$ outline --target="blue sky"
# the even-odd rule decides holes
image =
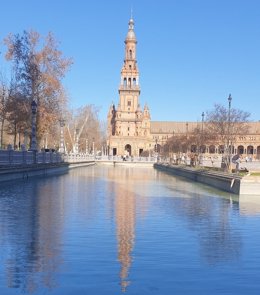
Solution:
[[[86,104],[94,104],[100,107],[100,118],[105,119],[111,101],[118,103],[118,89],[124,56],[124,41],[127,31],[132,6],[135,23],[135,30],[138,41],[137,56],[140,74],[141,93],[140,100],[142,107],[146,102],[150,108],[152,120],[171,121],[194,121],[201,120],[201,113],[212,108],[215,103],[228,104],[228,94],[232,93],[232,105],[251,113],[251,120],[260,120],[260,0],[163,0],[159,1],[147,0],[95,0],[89,1],[85,0],[46,0],[42,1],[20,0],[7,1],[1,0],[0,35],[1,41],[9,32],[20,33],[25,29],[33,29],[45,35],[51,30],[60,42],[60,47],[65,56],[72,57],[74,62],[64,81],[71,98],[71,106],[76,107]],[[0,68],[8,72],[8,66],[3,57],[5,49],[1,42],[0,49]]]

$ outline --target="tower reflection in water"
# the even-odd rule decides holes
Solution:
[[[134,245],[135,225],[135,196],[130,192],[119,187],[118,193],[116,197],[116,219],[117,229],[118,251],[118,259],[121,264],[121,268],[120,275],[121,281],[122,291],[125,291],[130,282],[128,279],[129,270],[131,266],[132,260],[131,253],[133,249]]]
[[[130,277],[130,271],[133,260],[132,253],[134,248],[135,240],[136,214],[136,207],[138,204],[138,212],[145,213],[147,205],[146,202],[147,198],[143,198],[142,196],[137,196],[134,190],[140,184],[144,184],[148,174],[150,178],[151,176],[149,172],[153,173],[153,169],[136,169],[129,167],[126,169],[112,169],[108,170],[108,179],[111,180],[109,189],[112,190],[115,196],[114,202],[114,210],[116,225],[116,230],[118,249],[118,260],[120,263],[120,277],[121,291],[125,293],[131,282]]]

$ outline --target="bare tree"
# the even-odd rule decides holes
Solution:
[[[211,134],[207,129],[206,131],[203,127],[199,125],[187,134],[182,134],[174,135],[168,139],[167,143],[163,147],[163,155],[172,157],[173,154],[177,155],[177,158],[180,158],[182,154],[188,154],[193,160],[194,158],[193,164],[196,165],[198,164],[198,159],[201,154],[206,152],[206,144],[210,144],[210,143],[215,141],[216,137],[215,134]]]
[[[102,145],[104,141],[104,137],[103,133],[105,132],[102,124],[99,120],[98,115],[98,109],[93,105],[86,105],[82,107],[71,111],[67,113],[66,118],[65,139],[66,147],[67,151],[78,152],[91,152],[93,149],[93,141],[95,150],[101,149]]]
[[[239,135],[243,135],[248,133],[249,129],[248,120],[250,116],[250,113],[243,111],[239,109],[231,108],[229,109],[219,104],[215,104],[214,109],[206,112],[206,122],[205,126],[208,133],[216,136],[216,140],[224,146],[224,154],[223,160],[225,161],[227,169],[230,171],[231,167],[231,156],[234,152],[233,150],[233,146],[237,139]]]

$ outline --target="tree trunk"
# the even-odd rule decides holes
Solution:
[[[15,151],[16,147],[16,143],[17,131],[17,125],[15,122],[14,127],[14,137],[13,148]]]
[[[0,147],[2,150],[3,146],[3,140],[4,126],[5,119],[3,118],[1,121],[1,136]]]

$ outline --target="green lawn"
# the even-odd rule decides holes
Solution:
[[[260,172],[253,172],[249,174],[252,176],[260,176]]]

